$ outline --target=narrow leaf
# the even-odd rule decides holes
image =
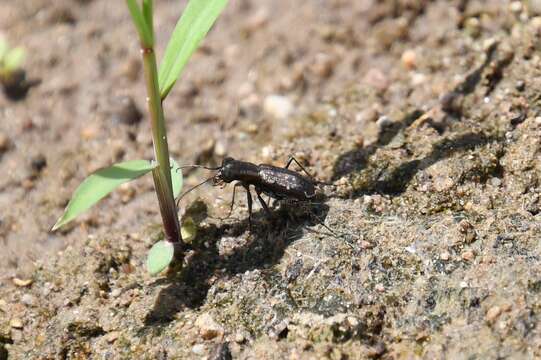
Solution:
[[[6,55],[5,53],[4,62],[4,68],[9,71],[13,71],[17,69],[21,66],[25,56],[25,50],[21,47],[16,47],[16,48],[9,50]]]
[[[176,198],[178,197],[182,189],[183,185],[183,175],[180,167],[176,161],[174,159],[170,158],[171,170],[171,176],[173,191],[173,197]]]
[[[153,41],[152,30],[147,23],[143,15],[139,6],[135,0],[126,0],[131,16],[139,35],[140,39],[144,46],[149,47],[153,47]]]
[[[124,183],[137,178],[149,172],[157,166],[157,164],[144,160],[135,160],[115,164],[107,168],[101,169],[92,174],[83,181],[75,191],[62,216],[51,229],[53,231],[64,225],[89,208],[111,192],[117,187]]]
[[[208,32],[229,0],[191,0],[186,7],[173,32],[166,49],[159,71],[159,86],[162,99],[166,97],[174,84],[179,77],[188,60]]]
[[[173,243],[166,241],[159,241],[153,245],[149,252],[147,259],[147,269],[151,275],[155,275],[159,273],[165,269],[170,264],[173,259],[174,255],[174,247]]]
[[[154,35],[153,31],[154,27],[153,22],[153,0],[143,0],[142,6],[142,10],[143,16],[147,25],[148,29],[150,29],[150,34],[152,38],[152,43],[154,43]]]

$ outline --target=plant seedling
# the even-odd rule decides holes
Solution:
[[[169,157],[165,120],[162,104],[182,72],[188,60],[210,29],[229,0],[190,0],[171,35],[159,69],[156,62],[153,11],[153,0],[125,0],[138,34],[141,47],[145,80],[148,95],[147,99],[152,131],[155,156],[156,161],[138,160],[122,162],[97,171],[84,180],[74,193],[63,214],[53,227],[53,231],[64,225],[89,208],[120,185],[148,173],[152,172],[164,228],[165,239],[154,244],[149,253],[147,260],[148,271],[153,275],[163,271],[174,259],[181,260],[184,252],[183,234],[187,236],[194,236],[194,224],[189,222],[181,229],[177,213],[177,205],[174,200],[180,193],[182,186],[182,174],[177,163]]]
[[[9,98],[16,100],[24,97],[26,94],[29,88],[38,83],[35,81],[27,81],[25,72],[22,67],[27,52],[21,47],[11,48],[5,38],[0,37],[0,82],[3,86],[4,92]]]

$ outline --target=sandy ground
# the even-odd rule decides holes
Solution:
[[[336,184],[325,188],[326,202],[301,207],[278,203],[270,219],[257,207],[250,233],[244,196],[239,196],[231,219],[217,219],[227,214],[232,187],[203,187],[184,198],[181,211],[195,217],[199,230],[182,267],[154,279],[144,270],[146,252],[161,235],[158,208],[150,176],[121,188],[61,232],[49,233],[77,185],[93,170],[123,160],[153,157],[137,41],[124,3],[101,0],[21,1],[0,1],[0,31],[13,44],[23,45],[29,53],[24,67],[28,81],[35,83],[20,100],[0,95],[0,242],[0,359],[200,359],[503,359],[532,359],[541,357],[540,315],[541,311],[541,106],[541,4],[537,1],[383,1],[309,0],[294,5],[286,0],[232,1],[165,103],[171,153],[181,163],[219,164],[225,156],[281,166],[292,153],[319,179]],[[182,7],[177,0],[156,2],[157,36],[162,49]],[[209,176],[205,171],[186,173],[187,188]]]

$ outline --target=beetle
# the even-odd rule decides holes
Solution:
[[[239,160],[229,157],[224,158],[221,166],[215,168],[211,168],[199,165],[188,165],[182,167],[195,167],[218,171],[214,176],[195,186],[182,195],[179,199],[195,188],[211,180],[215,186],[236,181],[234,185],[231,206],[228,217],[231,213],[234,205],[236,187],[243,186],[247,193],[247,200],[249,216],[249,225],[251,229],[252,204],[253,200],[251,195],[250,186],[254,187],[258,199],[261,205],[268,216],[272,216],[267,204],[260,195],[264,194],[274,199],[279,200],[291,199],[298,201],[308,201],[318,197],[318,192],[316,186],[318,184],[327,184],[315,180],[292,155],[284,168],[266,164],[256,164]],[[288,168],[294,161],[304,172],[308,177],[302,175]]]

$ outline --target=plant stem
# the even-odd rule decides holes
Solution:
[[[177,214],[177,207],[173,196],[168,146],[163,109],[159,90],[156,58],[153,47],[142,46],[142,50],[145,79],[148,97],[147,99],[152,131],[155,156],[159,165],[153,172],[154,181],[164,228],[166,240],[175,243],[182,244],[179,220]]]

